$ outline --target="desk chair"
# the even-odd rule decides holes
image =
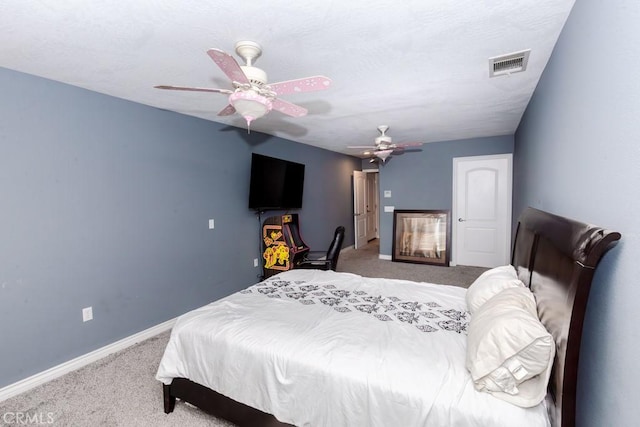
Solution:
[[[338,226],[335,230],[333,239],[326,253],[324,252],[311,251],[307,253],[305,258],[297,264],[295,268],[312,269],[331,270],[335,271],[337,266],[338,259],[344,239],[345,227],[343,226]]]

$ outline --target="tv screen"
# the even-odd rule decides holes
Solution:
[[[257,154],[252,154],[249,202],[249,208],[254,210],[293,209],[301,209],[302,203],[305,165],[293,162]]]

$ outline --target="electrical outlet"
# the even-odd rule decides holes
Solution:
[[[254,267],[258,267],[259,260],[257,259],[259,258],[255,258],[253,261],[253,263]]]
[[[92,307],[87,307],[82,309],[82,314],[83,322],[85,322],[89,321],[93,319]]]

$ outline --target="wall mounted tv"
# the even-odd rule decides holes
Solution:
[[[302,205],[305,166],[306,165],[253,153],[252,154],[249,202],[249,209],[260,211],[282,209],[280,210],[300,209]]]

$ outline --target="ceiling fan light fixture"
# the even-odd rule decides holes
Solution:
[[[253,90],[249,90],[245,91],[237,91],[229,96],[229,102],[241,116],[246,119],[248,127],[253,120],[254,120],[264,116],[272,110],[272,103],[270,99],[259,94]]]
[[[383,164],[389,156],[390,156],[393,151],[392,149],[387,149],[389,150],[380,150],[375,152],[376,157],[377,157],[383,161]]]

